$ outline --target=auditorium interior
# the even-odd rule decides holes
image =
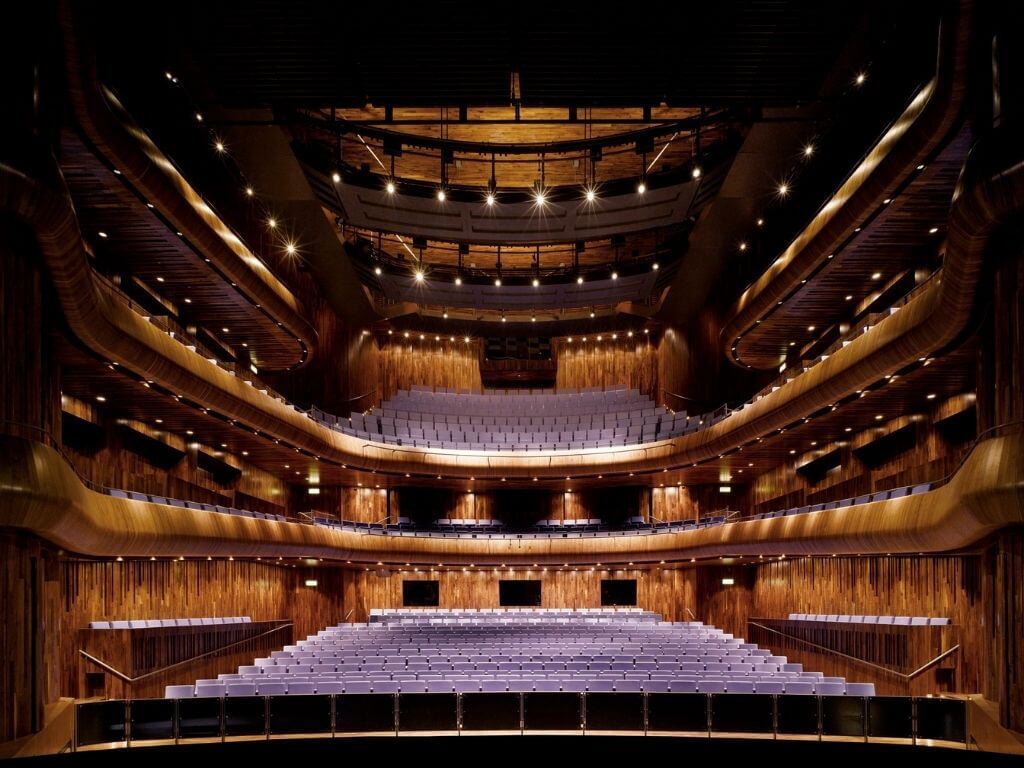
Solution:
[[[20,4],[2,50],[0,150],[0,757],[42,763],[120,764],[143,759],[460,759],[574,749],[580,759],[685,754],[713,759],[906,759],[954,765],[1019,761],[1024,750],[1024,13],[1017,4],[976,0],[599,4],[339,3],[157,0],[144,6],[45,0]]]

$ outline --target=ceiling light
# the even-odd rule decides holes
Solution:
[[[886,198],[882,200],[883,204],[883,205],[887,205],[891,203],[891,198]]]
[[[658,262],[654,262],[652,265],[652,269],[656,271],[660,269],[660,266]]]
[[[454,281],[454,285],[460,286],[462,283],[462,278],[457,276]]]
[[[588,188],[585,193],[585,199],[589,202],[594,202],[596,199],[596,193],[594,189]]]
[[[443,313],[443,317],[444,319],[448,319],[448,315],[447,311],[444,311]]]
[[[464,337],[464,341],[465,343],[469,343],[470,341],[470,337],[466,336],[468,337]]]
[[[596,312],[592,311],[590,313],[590,318],[594,318],[595,317],[595,313]]]
[[[584,280],[583,276],[578,276],[576,281],[578,285],[579,284],[583,284]]]
[[[618,278],[618,273],[615,271],[614,270],[611,274],[611,279],[613,280],[617,280]]]
[[[215,148],[218,152],[223,153],[225,150],[225,145],[219,140],[215,142]]]
[[[863,84],[866,80],[866,74],[863,72],[861,72],[856,75],[855,80],[855,84],[859,86]]]
[[[817,326],[812,325],[808,326],[808,332],[813,332]]]
[[[881,414],[877,414],[875,417],[875,420],[881,420],[885,417]]]
[[[536,322],[536,318],[535,316],[531,316],[531,322]]]
[[[332,180],[334,183],[338,183],[341,181],[341,177],[339,173],[335,171],[332,175]]]
[[[640,181],[637,186],[637,192],[640,194],[644,194],[646,191],[646,185],[644,181]]]
[[[422,270],[416,270],[414,274],[414,279],[415,277],[416,282],[422,282],[424,279],[424,274]]]
[[[251,186],[247,186],[245,190],[246,195],[252,197],[254,194],[254,190]]]
[[[633,331],[629,331],[627,334],[628,337],[631,338],[633,337]]]
[[[877,280],[881,278],[881,274],[880,272],[876,272],[871,275],[871,279],[873,280]]]
[[[97,233],[99,237],[104,239],[108,238],[108,234],[104,231],[98,231]]]
[[[497,278],[494,281],[494,285],[499,288],[502,284],[501,278]]]
[[[395,193],[396,189],[395,183],[389,180],[386,184],[385,190],[389,195]]]
[[[294,243],[290,242],[286,244],[286,253],[289,255],[295,255],[297,249]]]
[[[506,318],[503,314],[501,317],[501,322],[504,323],[505,323],[507,319]]]
[[[777,190],[778,195],[782,196],[786,196],[789,192],[789,188],[787,183],[782,183],[778,185]]]
[[[765,222],[763,218],[758,218],[756,221],[756,226],[761,227],[763,226]]]
[[[156,280],[161,283],[165,282],[164,278],[162,276],[158,276],[157,275]]]
[[[375,267],[374,271],[377,276],[379,276],[382,274],[382,270],[380,266],[376,267]]]
[[[496,203],[496,198],[493,192],[488,192],[485,199],[488,206],[492,206]]]
[[[229,333],[229,328],[225,327],[222,327],[222,332],[227,333]]]
[[[934,234],[938,232],[938,227],[933,227],[928,230],[929,234]]]
[[[537,189],[534,194],[535,205],[539,206],[543,206],[545,204],[546,200],[545,192],[541,189]]]
[[[267,223],[269,228],[271,229],[275,229],[277,225],[277,223],[276,219],[272,217],[268,219]]]
[[[539,279],[535,278],[534,278],[532,282],[533,287],[537,287],[541,284],[540,283]]]
[[[846,301],[849,301],[853,299],[853,296],[851,295],[846,295],[845,298]]]
[[[184,303],[190,304],[191,303],[191,299],[187,297],[184,299]]]
[[[810,157],[814,154],[815,148],[813,144],[809,143],[803,147],[803,153],[805,157]]]
[[[96,395],[96,400],[99,402],[105,402],[106,400],[105,396],[100,395]]]
[[[699,165],[695,165],[692,170],[691,173],[692,178],[696,179],[701,177],[702,173],[702,169]]]
[[[746,242],[741,242],[739,245],[739,249],[741,252],[746,251],[748,246]]]
[[[446,194],[444,189],[440,188],[437,192],[437,200],[440,202],[444,202],[446,199]]]

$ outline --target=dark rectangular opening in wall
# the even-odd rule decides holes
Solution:
[[[974,439],[977,434],[977,412],[975,407],[971,407],[939,420],[935,421],[934,425],[944,439],[953,444],[961,444]]]
[[[403,607],[439,607],[439,580],[404,580],[402,584],[403,594]]]
[[[917,432],[915,423],[910,423],[875,439],[859,447],[853,449],[854,455],[869,467],[874,468],[913,448],[917,439]]]
[[[796,472],[808,479],[811,484],[816,484],[822,480],[829,471],[841,465],[841,452],[838,447],[816,458],[815,458],[796,468]]]
[[[635,606],[637,602],[637,581],[633,579],[606,579],[601,581],[601,606]]]
[[[499,580],[499,601],[501,606],[530,606],[537,607],[541,606],[541,580]]]

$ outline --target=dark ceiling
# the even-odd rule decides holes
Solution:
[[[95,19],[114,70],[138,71],[142,62],[203,75],[210,100],[234,106],[317,104],[509,104],[513,72],[518,72],[523,104],[792,104],[817,100],[846,85],[844,69],[862,65],[877,47],[913,25],[915,15],[932,13],[905,2],[738,0],[698,3],[661,2],[625,5],[616,14],[596,4],[482,3],[437,2],[408,4],[257,0],[213,2],[157,0],[146,8],[145,34],[138,34],[143,20],[124,13],[121,4],[98,5]]]

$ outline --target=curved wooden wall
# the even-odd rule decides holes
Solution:
[[[0,488],[4,488],[0,525],[32,532],[68,550],[96,556],[154,556],[319,557],[367,562],[468,563],[645,562],[730,555],[937,552],[966,547],[1003,526],[1024,523],[1024,432],[986,440],[977,446],[951,481],[937,490],[905,498],[869,503],[821,513],[738,523],[699,530],[643,536],[517,539],[513,537],[469,539],[385,536],[189,510],[110,497],[86,489],[56,452],[42,444],[8,436],[1,440]]]
[[[936,74],[817,215],[772,264],[741,296],[732,309],[721,333],[722,350],[727,357],[759,367],[778,365],[776,351],[768,362],[753,351],[746,357],[741,350],[731,354],[736,340],[754,327],[756,321],[799,285],[819,263],[840,246],[862,222],[865,216],[902,184],[903,179],[939,147],[959,118],[966,90],[971,17],[971,2],[957,2],[942,21]]]
[[[69,3],[61,3],[60,18],[66,53],[66,69],[69,99],[76,121],[88,140],[147,200],[159,204],[162,214],[191,242],[197,245],[225,276],[256,306],[270,314],[295,341],[295,357],[292,367],[308,362],[315,353],[317,342],[315,330],[306,319],[298,300],[269,270],[216,214],[142,129],[135,124],[113,94],[102,86],[97,77],[95,55],[80,31],[88,27],[88,20],[79,16]]]

